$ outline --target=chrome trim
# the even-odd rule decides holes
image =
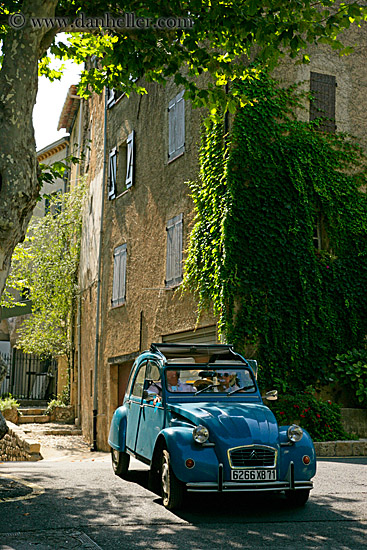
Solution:
[[[227,451],[227,455],[230,468],[235,470],[256,469],[271,469],[275,468],[277,464],[278,452],[276,448],[268,446],[262,445],[257,445],[251,444],[253,445],[240,446],[228,449]],[[230,454],[233,451],[240,449],[248,449],[253,448],[254,450],[259,449],[263,449],[270,450],[274,452],[274,463],[270,466],[249,466],[237,467],[232,465]]]
[[[207,482],[187,483],[186,488],[188,492],[255,492],[276,491],[284,491],[302,489],[313,489],[313,481],[297,481],[294,485],[294,489],[292,489],[287,481],[279,482],[261,483],[248,483],[224,482],[221,491],[219,491],[218,484],[214,482]]]

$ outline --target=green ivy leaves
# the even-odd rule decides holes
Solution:
[[[278,378],[301,387],[306,383],[314,384],[316,380],[327,381],[330,375],[330,367],[336,354],[345,352],[352,346],[360,347],[367,332],[367,197],[359,188],[365,181],[362,151],[349,136],[323,134],[317,130],[317,124],[296,121],[291,112],[302,105],[302,97],[293,89],[282,89],[267,75],[260,78],[235,83],[236,92],[248,98],[248,103],[236,112],[229,138],[224,141],[224,123],[213,123],[203,136],[200,155],[200,181],[190,185],[197,215],[186,264],[185,287],[195,292],[199,300],[199,309],[213,306],[227,340],[246,353],[254,353],[264,368],[259,371],[262,382],[269,386]],[[314,239],[315,225],[319,218],[322,249]]]

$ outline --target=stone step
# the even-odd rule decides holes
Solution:
[[[50,416],[48,415],[27,415],[25,416],[19,416],[18,420],[19,424],[34,423],[45,423],[50,422]]]
[[[46,409],[46,407],[44,408],[25,408],[21,407],[17,410],[24,416],[28,416],[29,415],[33,416],[36,415],[42,415],[45,413]]]

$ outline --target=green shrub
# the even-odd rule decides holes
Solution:
[[[9,394],[9,396],[4,398],[0,398],[0,411],[2,412],[8,409],[17,408],[21,405]]]
[[[332,375],[333,380],[337,382],[354,396],[356,397],[356,405],[367,407],[367,349],[352,349],[352,350],[342,355],[337,355],[335,363],[334,362],[335,369]]]
[[[311,389],[297,395],[288,395],[280,396],[278,400],[270,403],[269,405],[275,416],[279,425],[287,425],[295,423],[308,431],[313,441],[333,441],[343,439],[355,439],[355,437],[345,431],[341,423],[341,413],[339,405],[335,404],[330,401],[320,401],[314,397]]]
[[[56,399],[52,399],[48,404],[45,414],[51,414],[55,408],[60,407],[67,407],[70,403],[70,398],[69,389],[67,385],[62,392],[58,395]]]

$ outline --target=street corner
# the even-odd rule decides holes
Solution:
[[[44,489],[40,486],[25,480],[17,476],[2,474],[0,474],[0,503],[7,502],[11,502],[30,499],[39,496],[44,493]]]

